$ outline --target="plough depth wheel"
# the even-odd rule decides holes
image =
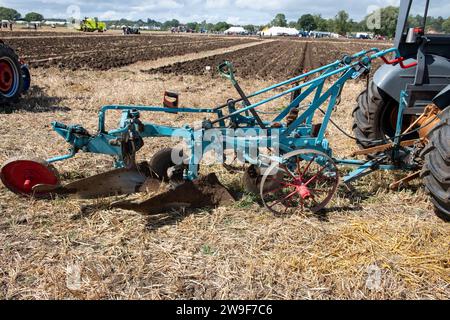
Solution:
[[[41,185],[58,185],[59,183],[58,174],[55,168],[47,163],[46,161],[37,159],[11,159],[2,166],[0,176],[3,183],[8,189],[17,194],[27,196],[33,196],[37,198],[47,197],[48,193],[40,193],[32,191],[34,186]]]
[[[284,156],[282,163],[275,163],[270,166],[265,173],[261,181],[260,192],[261,198],[266,208],[276,214],[290,214],[307,210],[313,212],[317,212],[323,209],[330,201],[336,192],[339,181],[339,172],[333,160],[323,152],[307,149],[294,151]]]

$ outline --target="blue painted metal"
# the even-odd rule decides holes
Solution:
[[[404,166],[400,166],[392,164],[379,164],[375,161],[367,161],[363,163],[359,162],[353,162],[353,164],[350,159],[340,160],[335,162],[339,164],[356,165],[358,167],[352,171],[343,178],[343,183],[349,183],[369,174],[377,170],[391,171],[392,170],[410,170],[411,168]]]
[[[334,158],[335,163],[345,165],[349,165],[356,166],[365,164],[367,161],[352,159],[344,159]]]
[[[53,158],[47,159],[47,162],[51,164],[52,163],[61,161],[66,160],[72,158],[76,155],[77,152],[72,148],[71,147],[70,154],[65,155],[61,156],[58,156]]]
[[[377,163],[373,161],[369,161],[364,164],[361,165],[356,169],[346,176],[343,178],[344,183],[348,183],[353,181],[366,175],[372,173],[375,168],[376,164]]]
[[[248,98],[253,98],[289,85],[293,87],[249,105],[242,104],[240,110],[233,104],[228,104],[228,113],[224,114],[223,108],[176,108],[177,113],[191,113],[217,116],[217,120],[205,120],[201,126],[195,128],[188,125],[179,128],[148,123],[144,123],[139,120],[141,112],[174,113],[174,109],[156,106],[129,106],[111,105],[102,107],[98,116],[98,129],[96,134],[91,135],[79,125],[68,126],[56,122],[52,123],[53,129],[71,145],[70,154],[49,159],[49,162],[62,161],[73,157],[80,151],[114,156],[117,167],[127,166],[127,146],[136,152],[143,146],[143,138],[156,137],[178,137],[186,141],[190,154],[188,168],[185,173],[185,178],[192,180],[198,177],[198,164],[206,151],[217,148],[228,148],[238,151],[242,151],[245,161],[254,164],[261,165],[268,160],[261,155],[249,154],[250,146],[277,148],[280,152],[280,156],[274,157],[274,161],[281,161],[282,155],[298,149],[314,149],[332,156],[332,150],[325,136],[336,102],[346,82],[351,79],[355,79],[371,68],[372,60],[393,53],[398,57],[398,50],[394,48],[382,51],[374,48],[344,57],[340,60],[248,95]],[[264,130],[257,125],[256,118],[248,113],[261,106],[285,96],[302,88],[302,93],[272,120],[263,123],[268,129]],[[384,169],[396,169],[395,166],[378,165],[374,163],[348,159],[335,159],[338,164],[360,166],[355,171],[346,177],[344,181],[351,181],[377,168]],[[298,106],[312,95],[312,101],[306,106],[306,110],[288,126],[279,122],[285,119],[292,109]],[[328,101],[321,128],[317,136],[312,136],[312,120],[317,110]],[[104,128],[107,111],[122,111],[119,127],[108,131]],[[228,119],[239,129],[243,136],[230,136],[226,120]],[[236,81],[231,71],[225,75],[231,80]],[[267,138],[261,140],[261,134],[267,134]],[[233,68],[229,65],[223,65],[222,72],[224,67]],[[329,84],[324,91],[326,80]],[[270,128],[276,123],[276,128]]]
[[[408,95],[405,90],[402,90],[400,95],[400,99],[397,122],[396,127],[396,132],[394,140],[394,142],[397,146],[400,142],[401,135],[402,133],[403,119],[403,114],[408,104],[407,100],[408,96]]]

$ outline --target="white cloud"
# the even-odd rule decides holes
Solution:
[[[227,23],[235,25],[241,25],[245,24],[240,17],[235,16],[231,16],[226,19],[226,21]]]
[[[346,10],[354,20],[361,20],[367,13],[367,8],[372,5],[383,7],[389,5],[398,5],[399,0],[348,0],[342,1],[328,0],[236,0],[109,0],[0,0],[2,6],[14,8],[23,15],[31,11],[41,12],[45,17],[55,18],[59,17],[66,18],[66,10],[71,5],[79,6],[83,16],[96,16],[102,19],[112,19],[125,18],[146,20],[148,18],[163,21],[175,18],[183,22],[206,20],[210,22],[229,21],[234,24],[264,24],[270,21],[278,13],[285,13],[288,20],[296,20],[305,13],[321,14],[327,18],[334,17],[339,10]],[[432,0],[430,14],[448,17],[450,13],[450,5],[448,0]]]
[[[99,19],[104,20],[110,20],[119,19],[121,18],[121,14],[118,13],[118,12],[111,10],[109,10],[103,13],[99,16]]]
[[[299,4],[304,1],[286,0],[266,0],[262,1],[248,0],[236,0],[235,4],[236,4],[237,7],[241,8],[257,10],[281,10],[286,8],[292,8],[295,4],[299,5]]]
[[[184,7],[184,3],[178,2],[174,0],[159,0],[155,1],[146,1],[136,6],[131,7],[133,11],[139,12],[146,13],[150,11],[157,10],[178,9]]]
[[[205,7],[209,9],[216,9],[225,8],[228,6],[230,6],[230,1],[228,0],[206,0],[206,2]]]

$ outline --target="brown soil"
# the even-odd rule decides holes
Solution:
[[[232,205],[235,200],[231,194],[219,181],[216,174],[212,173],[208,175],[201,177],[195,181],[191,182],[186,182],[178,186],[174,189],[156,195],[152,195],[146,200],[137,202],[129,201],[122,201],[117,203],[113,203],[111,207],[139,212],[150,215],[161,214],[175,209],[186,208],[201,208],[206,209]]]
[[[155,60],[161,58],[224,48],[256,41],[252,39],[240,38],[228,38],[201,36],[174,36],[144,35],[134,36],[104,35],[100,36],[39,37],[17,38],[6,39],[5,42],[14,48],[22,58],[33,67],[47,67],[54,66],[71,70],[84,69],[106,70],[117,67],[125,66],[140,61]]]
[[[259,38],[245,37],[233,37],[194,35],[177,35],[158,33],[143,34],[138,36],[124,36],[117,32],[110,32],[103,34],[89,34],[70,32],[17,31],[15,32],[3,32],[5,42],[13,47],[23,59],[33,67],[46,67],[56,66],[63,69],[77,70],[81,69],[102,70],[126,66],[142,61],[152,61],[170,57],[176,57],[191,54],[199,54],[203,52],[260,42]],[[341,58],[345,54],[349,54],[375,46],[386,48],[390,44],[359,41],[314,41],[297,38],[291,39],[278,37],[267,39],[256,48],[246,48],[212,56],[202,57],[194,61],[187,61],[177,62],[172,65],[153,69],[150,73],[166,73],[182,75],[186,74],[197,75],[217,75],[215,67],[224,60],[231,60],[238,69],[237,75],[242,77],[266,79],[271,78],[279,80],[298,74],[305,70],[310,70]]]
[[[232,61],[236,69],[236,76],[244,78],[253,78],[282,80],[299,74],[307,70],[311,70],[342,58],[346,54],[352,54],[361,50],[371,48],[370,44],[353,42],[345,44],[345,48],[337,43],[301,41],[291,41],[282,39],[269,42],[263,42],[255,47],[247,48],[223,54],[220,54],[186,62],[181,62],[145,71],[153,74],[157,73],[181,75],[203,75],[217,77],[218,73],[215,67],[225,60]]]

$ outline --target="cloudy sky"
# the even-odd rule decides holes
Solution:
[[[41,12],[46,18],[66,18],[80,11],[80,16],[96,16],[104,20],[124,18],[135,20],[151,18],[159,21],[163,21],[175,18],[182,22],[207,20],[209,22],[226,21],[233,24],[264,24],[270,21],[276,13],[282,12],[286,14],[288,20],[296,20],[304,13],[318,13],[327,18],[332,17],[341,9],[346,10],[354,20],[361,19],[376,6],[381,7],[398,4],[400,0],[262,0],[120,0],[103,0],[99,1],[85,0],[0,0],[0,6],[12,7],[24,14],[31,11]],[[432,15],[441,15],[446,17],[450,16],[450,0],[430,0],[433,6]]]

